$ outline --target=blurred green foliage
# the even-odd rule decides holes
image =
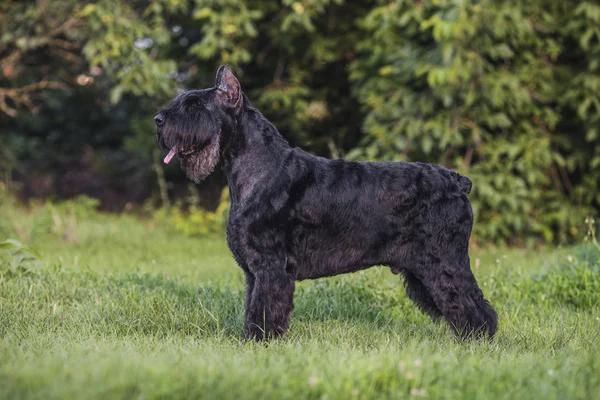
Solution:
[[[153,218],[158,222],[173,229],[174,231],[182,233],[187,236],[198,236],[202,237],[209,236],[221,237],[225,231],[226,226],[229,213],[229,191],[227,187],[222,191],[219,201],[219,204],[216,210],[210,211],[198,206],[197,202],[193,202],[186,210],[179,205],[177,207],[169,208],[163,207],[152,211]]]
[[[599,85],[600,7],[597,3],[582,2],[575,8],[568,2],[541,1],[425,1],[416,6],[412,1],[386,2],[372,9],[360,25],[369,34],[357,45],[363,56],[352,64],[352,77],[356,95],[366,112],[364,123],[366,136],[352,155],[389,160],[424,159],[454,167],[474,179],[473,205],[478,219],[475,236],[494,240],[513,238],[563,242],[581,234],[580,225],[589,209],[600,204],[600,142],[596,139],[597,119],[600,115],[600,91],[589,88]]]
[[[40,254],[32,247],[23,245],[21,242],[13,239],[8,239],[0,243],[0,275],[7,275],[9,276],[21,273],[25,274],[39,271],[42,264],[40,260]]]
[[[0,126],[4,151],[0,167],[22,182],[26,195],[66,197],[84,193],[119,206],[158,197],[168,187],[170,197],[181,198],[186,184],[176,165],[163,168],[156,162],[152,115],[180,89],[212,86],[217,65],[229,62],[239,76],[246,94],[292,143],[319,155],[366,160],[425,161],[446,165],[474,179],[472,201],[477,219],[473,238],[478,241],[532,246],[541,242],[564,243],[583,237],[585,216],[600,209],[600,6],[596,1],[558,2],[551,0],[480,0],[363,1],[327,0],[98,0],[4,1],[0,6]],[[193,225],[181,214],[167,219],[196,234],[211,233],[225,214],[226,202],[219,212],[208,214],[192,203]],[[217,174],[203,186],[203,206],[216,207],[224,180]]]

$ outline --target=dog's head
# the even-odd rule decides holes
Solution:
[[[163,151],[168,152],[163,161],[168,164],[176,155],[179,159],[181,167],[189,178],[197,183],[207,177],[214,169],[219,160],[220,152],[220,142],[222,133],[231,131],[235,125],[236,118],[242,109],[243,96],[239,82],[227,66],[221,66],[217,72],[216,80],[214,88],[187,91],[178,96],[165,108],[160,110],[155,119],[157,129],[156,133],[157,145]]]

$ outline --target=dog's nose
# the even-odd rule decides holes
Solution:
[[[163,115],[161,114],[159,114],[154,117],[155,122],[158,126],[162,124],[164,120]]]

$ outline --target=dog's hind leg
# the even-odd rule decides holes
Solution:
[[[253,285],[251,293],[247,293],[246,316],[244,335],[247,339],[261,340],[283,335],[290,325],[290,315],[293,310],[293,299],[295,286],[294,279],[282,269],[271,270],[266,269],[257,271],[253,275]]]
[[[470,260],[468,252],[468,245],[472,224],[472,213],[468,200],[464,197],[441,205],[433,214],[441,216],[428,226],[420,244],[418,254],[413,253],[418,263],[409,269],[427,290],[437,308],[460,338],[466,338],[473,335],[480,336],[486,334],[492,339],[497,329],[497,315],[495,311],[485,298],[470,268]]]
[[[492,339],[497,327],[497,316],[495,311],[484,297],[469,266],[469,256],[457,265],[452,265],[440,260],[436,262],[423,264],[418,266],[420,278],[438,309],[458,336],[462,338],[467,338],[473,335],[478,336],[486,334]]]

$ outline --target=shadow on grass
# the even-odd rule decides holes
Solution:
[[[65,329],[100,336],[107,334],[120,336],[143,335],[162,337],[172,335],[202,337],[221,336],[241,340],[244,321],[244,288],[241,282],[228,285],[207,283],[201,286],[189,283],[181,279],[172,279],[160,274],[120,273],[101,273],[90,270],[71,270],[47,266],[33,272],[4,275],[4,287],[0,290],[3,297],[12,298],[27,293],[22,302],[8,302],[4,311],[27,330],[34,326],[44,324],[44,330]],[[425,319],[406,297],[401,284],[395,285],[373,281],[373,274],[325,279],[299,285],[295,298],[295,310],[292,317],[295,321],[320,322],[335,320],[363,322],[372,327],[387,327],[400,321]]]
[[[146,275],[130,274],[123,277],[109,278],[109,290],[118,300],[120,314],[130,318],[135,314],[143,318],[135,329],[146,334],[158,334],[162,331],[174,330],[185,335],[222,335],[230,338],[241,339],[243,327],[245,294],[243,285],[232,287],[207,284],[202,286],[192,285],[180,280],[166,278],[161,275]],[[392,287],[371,282],[367,279],[346,277],[341,279],[323,279],[297,289],[295,299],[295,309],[292,316],[295,321],[322,322],[336,320],[366,323],[370,326],[383,328],[399,322],[408,323],[421,322],[426,319],[406,297],[401,283]]]

